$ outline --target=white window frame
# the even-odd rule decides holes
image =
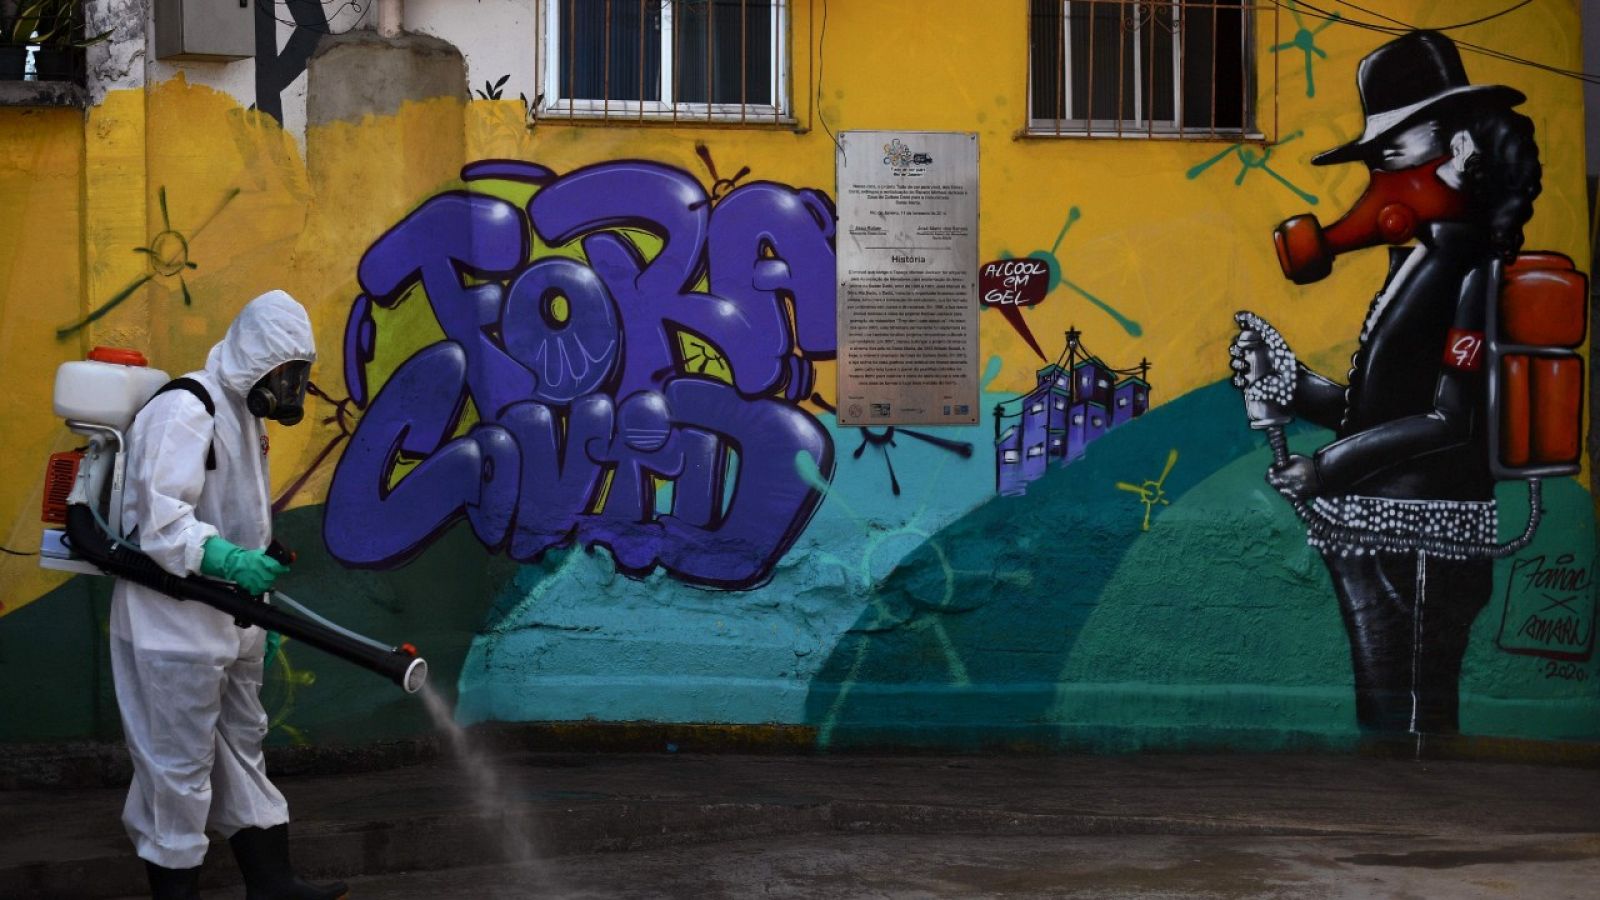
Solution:
[[[1027,94],[1029,105],[1027,134],[1072,137],[1123,138],[1187,138],[1210,137],[1253,140],[1265,137],[1256,127],[1218,128],[1213,125],[1184,127],[1182,33],[1183,4],[1177,0],[1165,0],[1171,6],[1173,23],[1172,60],[1173,119],[1146,122],[1143,112],[1143,30],[1151,25],[1138,16],[1133,31],[1133,117],[1127,120],[1109,119],[1087,119],[1074,117],[1072,83],[1072,33],[1071,4],[1087,0],[1059,0],[1062,22],[1060,30],[1063,74],[1060,80],[1064,118],[1039,117],[1032,108],[1033,96],[1032,64],[1028,68]],[[1253,0],[1242,0],[1240,21],[1242,44],[1249,50],[1250,70],[1245,72],[1247,82],[1245,119],[1247,123],[1255,119],[1259,107],[1257,49],[1252,42]],[[1102,0],[1109,6],[1119,0]]]
[[[790,70],[789,50],[790,0],[748,0],[769,5],[773,11],[769,74],[772,103],[674,103],[673,4],[664,0],[646,0],[647,4],[658,4],[662,18],[660,55],[661,63],[660,93],[652,100],[575,99],[560,96],[564,46],[560,33],[561,9],[574,0],[544,0],[542,44],[544,63],[542,75],[545,103],[543,115],[548,118],[665,121],[704,121],[752,124],[794,124],[789,96]],[[620,4],[635,3],[639,0],[612,0]],[[582,3],[597,0],[575,0]]]

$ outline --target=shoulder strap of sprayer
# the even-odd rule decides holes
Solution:
[[[171,391],[177,390],[184,391],[192,395],[202,403],[208,415],[215,417],[215,404],[205,386],[196,380],[188,377],[180,377],[169,382],[160,388],[152,397]],[[214,444],[208,448],[206,464],[207,471],[215,470],[216,466],[215,448]]]

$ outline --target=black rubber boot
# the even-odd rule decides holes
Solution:
[[[146,861],[147,872],[153,900],[199,900],[199,883],[200,867],[185,869],[168,869]]]
[[[312,885],[294,875],[289,856],[287,824],[266,829],[246,828],[234,833],[229,842],[244,878],[247,900],[339,900],[347,895],[348,887],[341,882],[324,885]]]

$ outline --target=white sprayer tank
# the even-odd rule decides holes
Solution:
[[[125,431],[138,411],[170,379],[166,372],[148,367],[144,356],[136,351],[96,347],[88,360],[66,362],[57,369],[53,405],[55,414],[65,419],[107,426]]]

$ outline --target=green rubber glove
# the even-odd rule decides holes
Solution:
[[[267,631],[264,650],[264,667],[270,667],[279,650],[283,640],[282,635],[274,631]]]
[[[288,572],[288,568],[269,557],[264,550],[245,550],[218,536],[212,536],[203,547],[203,557],[201,563],[201,574],[234,582],[253,596],[259,596],[270,589],[278,577]]]

